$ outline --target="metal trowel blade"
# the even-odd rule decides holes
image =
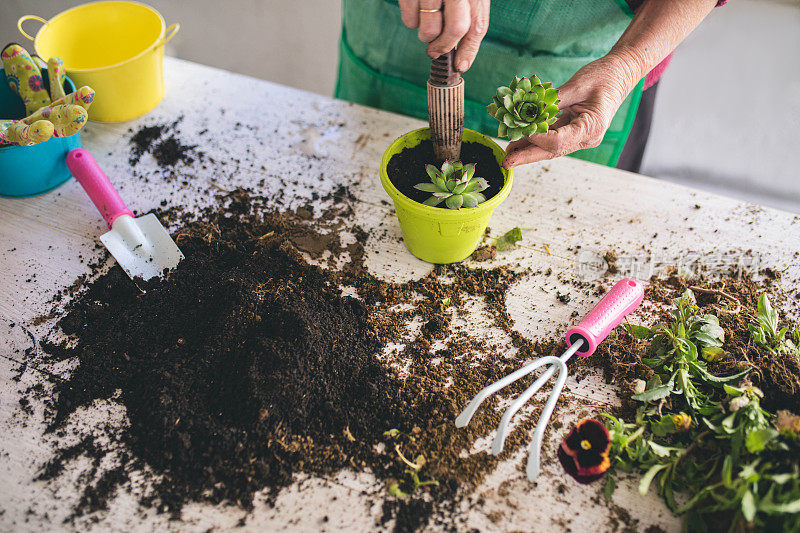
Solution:
[[[174,241],[153,213],[136,218],[126,217],[130,220],[119,220],[114,223],[114,228],[100,237],[101,241],[128,275],[135,281],[140,278],[146,281],[157,276],[162,276],[167,272],[177,266],[184,256]]]

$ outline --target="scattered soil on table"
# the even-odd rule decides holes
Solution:
[[[166,282],[152,282],[141,295],[116,268],[93,284],[73,310],[59,322],[64,333],[79,335],[78,346],[64,351],[64,356],[78,356],[80,363],[68,382],[59,386],[55,426],[80,406],[111,395],[119,388],[131,423],[128,440],[134,453],[159,472],[168,472],[169,481],[158,486],[158,504],[174,510],[193,498],[249,504],[253,493],[266,485],[277,488],[288,484],[294,471],[331,472],[369,459],[380,434],[370,430],[385,420],[397,420],[399,383],[373,356],[380,348],[374,329],[369,326],[363,302],[341,296],[320,271],[308,265],[279,238],[260,237],[281,227],[280,218],[245,229],[236,218],[214,218],[182,229],[175,237],[187,257]],[[343,436],[345,431],[355,439],[356,446]]]
[[[606,273],[610,274],[614,274],[619,271],[617,263],[618,259],[618,253],[614,250],[609,250],[604,254],[603,259],[606,261],[607,267]]]
[[[702,275],[689,279],[680,276],[673,269],[664,275],[652,277],[645,291],[645,301],[659,305],[657,309],[644,317],[643,324],[664,323],[669,320],[668,311],[673,307],[672,301],[682,295],[686,289],[693,289],[701,314],[715,314],[725,331],[724,358],[708,365],[711,372],[723,376],[751,368],[748,379],[766,394],[761,405],[773,412],[782,409],[798,410],[800,403],[800,364],[795,354],[771,355],[757,348],[751,339],[747,324],[755,320],[756,307],[759,296],[766,292],[775,308],[796,313],[796,305],[774,282],[775,276],[766,275],[758,281],[750,274],[733,270],[720,278]],[[617,328],[598,348],[593,357],[573,359],[571,365],[577,367],[600,366],[607,381],[619,387],[624,412],[632,416],[639,404],[629,398],[633,393],[632,382],[637,379],[649,380],[654,371],[642,362],[642,357],[648,357],[650,342],[635,339],[622,328]],[[781,315],[781,326],[791,324],[786,315]]]
[[[485,245],[476,249],[471,256],[474,261],[481,262],[488,261],[495,258],[496,252],[496,248],[492,245]]]
[[[194,162],[193,152],[197,145],[185,145],[173,135],[170,136],[156,144],[153,149],[152,154],[159,166],[162,167],[173,166],[179,162],[190,164]]]
[[[126,457],[107,475],[88,477],[74,516],[104,508],[114,493],[145,465],[158,474],[143,503],[177,515],[187,501],[227,502],[249,509],[255,492],[265,488],[270,500],[300,472],[332,476],[344,469],[369,472],[412,496],[408,501],[387,496],[383,520],[395,519],[399,530],[412,530],[424,525],[442,504],[470,491],[499,460],[485,453],[468,453],[477,439],[491,434],[499,422],[498,399],[489,399],[467,428],[455,429],[454,418],[482,386],[505,375],[543,348],[512,332],[518,351],[514,356],[452,325],[454,318],[470,316],[464,308],[469,300],[482,301],[489,324],[511,333],[513,324],[505,308],[505,294],[520,274],[506,268],[473,269],[463,265],[437,266],[429,276],[403,284],[386,283],[370,275],[362,265],[364,233],[352,227],[356,243],[346,245],[317,229],[327,223],[293,213],[269,212],[251,196],[238,190],[224,199],[227,207],[202,214],[202,221],[188,222],[173,235],[187,257],[165,280],[150,281],[142,294],[116,265],[91,283],[70,305],[58,325],[73,340],[42,343],[52,360],[77,359],[78,365],[66,381],[58,380],[51,430],[64,431],[71,414],[98,399],[113,399],[125,406],[130,424],[116,433]],[[97,464],[109,451],[89,438],[78,446],[61,449],[43,471],[42,479],[51,479],[79,455]],[[312,223],[330,256],[348,252],[351,260],[341,271],[310,266],[304,253]],[[523,419],[509,436],[503,458],[527,442],[536,417]],[[420,463],[419,480],[438,483],[416,491],[403,458]],[[345,193],[325,212],[347,212]],[[410,332],[406,324],[417,317],[422,323],[419,333]],[[360,298],[341,295],[340,286],[354,287]],[[507,389],[507,395],[522,392],[525,382]],[[386,345],[405,342],[405,348],[387,351]],[[331,216],[327,224],[336,227],[342,222]]]
[[[331,478],[343,470],[371,472],[388,487],[411,494],[407,500],[384,493],[383,521],[394,520],[396,529],[410,532],[434,521],[452,529],[462,526],[450,512],[499,462],[487,453],[470,453],[476,441],[493,433],[500,419],[499,398],[490,398],[466,428],[456,429],[452,421],[481,387],[515,370],[526,360],[563,351],[561,339],[530,341],[515,330],[504,301],[510,287],[526,273],[506,268],[472,268],[464,264],[437,266],[428,276],[405,283],[387,283],[372,276],[363,265],[366,232],[346,222],[352,214],[350,190],[342,188],[290,213],[271,211],[269,201],[240,190],[219,196],[220,207],[199,214],[199,220],[167,213],[182,226],[174,235],[187,258],[166,279],[150,282],[142,294],[117,265],[90,281],[85,280],[58,325],[69,341],[57,334],[42,346],[52,361],[77,360],[78,364],[66,379],[56,377],[50,429],[59,434],[69,431],[71,414],[103,398],[124,405],[129,423],[108,430],[111,444],[90,435],[58,450],[39,475],[42,480],[57,478],[71,461],[89,459],[90,472],[80,478],[81,496],[74,509],[74,517],[105,509],[119,489],[126,490],[148,470],[150,487],[141,497],[142,504],[179,516],[182,506],[191,501],[224,502],[250,509],[255,493],[263,490],[269,503],[299,472]],[[767,394],[764,405],[772,409],[798,401],[797,382],[785,379],[791,363],[759,360],[740,332],[743,325],[722,316],[730,355],[711,368],[720,374],[740,368],[745,357],[758,367],[751,376]],[[640,361],[646,347],[617,328],[592,357],[572,359],[570,367],[580,379],[590,365],[601,367],[609,381],[619,385],[622,402],[629,401],[631,381],[651,373]],[[652,279],[645,298],[659,309],[646,318],[659,320],[668,304],[689,285],[732,294],[752,311],[759,292],[775,287],[746,277],[687,281],[674,275]],[[500,343],[470,335],[468,307],[481,304],[486,324],[510,339]],[[528,442],[536,417],[521,417],[507,441],[502,460]],[[704,310],[731,305],[716,293],[697,291],[698,302]],[[437,483],[416,491],[405,459],[419,464],[418,479]],[[548,431],[560,431],[559,410],[579,404],[560,402]],[[503,391],[504,399],[521,392],[529,382],[524,380]],[[608,506],[620,521],[625,513]]]
[[[130,165],[135,165],[139,161],[143,154],[147,153],[151,150],[153,145],[161,136],[165,129],[165,125],[153,125],[149,126],[144,126],[134,133],[130,140],[131,147],[129,161]]]
[[[391,157],[387,166],[387,173],[390,180],[400,192],[414,201],[424,202],[431,194],[413,188],[417,184],[431,181],[425,169],[427,164],[436,164],[437,160],[434,153],[433,144],[430,140],[426,140],[413,147],[405,149]],[[485,178],[490,186],[483,193],[487,200],[499,193],[505,182],[501,169],[491,148],[476,142],[464,142],[461,149],[461,162],[465,164],[475,163],[476,167],[475,176]]]
[[[182,120],[181,116],[172,123],[143,126],[133,133],[130,142],[129,164],[134,167],[141,159],[144,154],[148,153],[152,155],[160,168],[168,168],[173,167],[180,162],[186,165],[190,165],[203,153],[196,151],[197,145],[184,145],[176,134],[178,126]]]

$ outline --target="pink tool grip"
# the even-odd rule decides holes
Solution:
[[[644,289],[642,283],[632,278],[626,278],[617,282],[612,288],[592,309],[581,321],[578,325],[571,328],[566,335],[566,342],[569,347],[579,339],[583,339],[585,344],[576,352],[584,357],[593,354],[598,345],[616,326],[620,324],[624,317],[637,308],[644,298]]]
[[[79,148],[71,150],[67,155],[66,162],[69,170],[84,189],[106,222],[110,230],[114,222],[120,215],[129,215],[133,217],[133,213],[129,210],[108,178],[91,154],[86,149]]]

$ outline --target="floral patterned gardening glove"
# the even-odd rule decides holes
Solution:
[[[19,120],[0,120],[0,146],[5,145],[27,146],[46,141],[53,136],[64,137],[77,133],[87,121],[89,107],[94,97],[94,92],[90,87],[85,86],[70,94],[64,94],[63,86],[65,73],[63,62],[58,58],[50,58],[47,64],[51,93],[46,90],[40,67],[19,44],[11,44],[6,47],[0,55],[9,85],[13,91],[19,95],[25,106],[27,116]]]

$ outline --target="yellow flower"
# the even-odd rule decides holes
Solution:
[[[689,430],[692,426],[692,421],[690,416],[684,413],[680,413],[672,416],[672,421],[675,428],[678,431],[684,432]]]

